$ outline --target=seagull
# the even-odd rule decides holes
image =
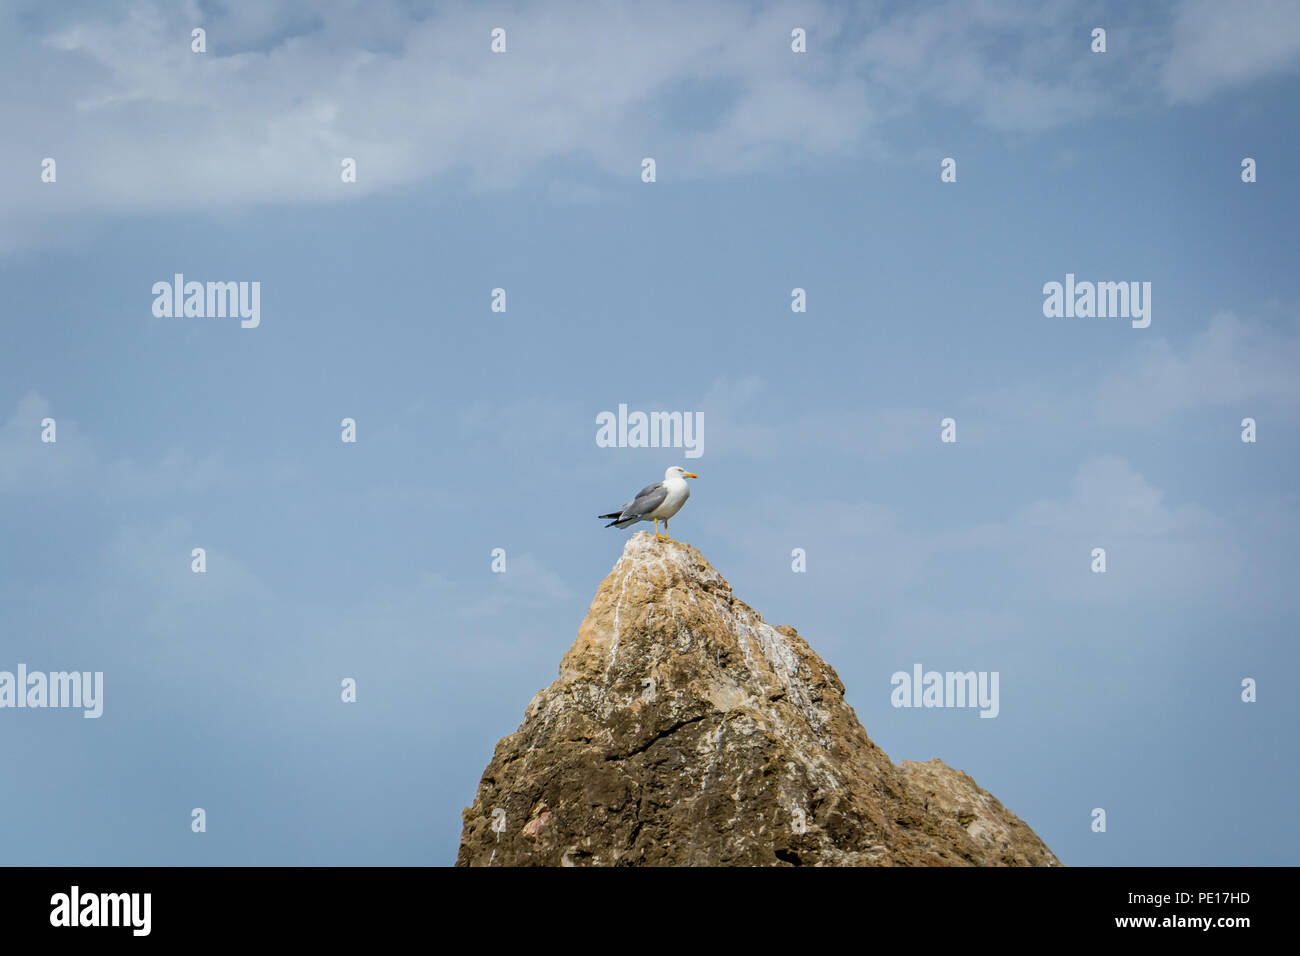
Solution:
[[[623,528],[644,520],[653,520],[655,524],[655,538],[663,540],[673,540],[666,535],[658,533],[658,521],[663,519],[667,531],[669,518],[677,514],[690,495],[690,490],[685,478],[699,478],[696,474],[688,472],[679,465],[667,468],[663,480],[647,486],[638,492],[634,500],[624,505],[620,511],[598,516],[603,519],[614,519],[606,527],[614,526]]]

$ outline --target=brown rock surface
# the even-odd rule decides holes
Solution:
[[[694,547],[634,534],[609,576],[603,581],[555,682],[534,697],[517,732],[499,741],[472,806],[466,809],[457,865],[1061,865],[1031,829],[966,775],[937,761],[896,765],[866,736],[834,671],[790,627],[773,627],[731,593],[730,586]]]

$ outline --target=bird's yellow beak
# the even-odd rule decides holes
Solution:
[[[684,477],[691,478],[696,478],[700,477],[696,474],[692,473],[685,473]]]

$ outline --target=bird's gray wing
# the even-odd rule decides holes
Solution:
[[[641,490],[633,501],[626,505],[620,518],[643,516],[649,513],[663,503],[667,496],[667,488],[663,482],[658,482],[647,486]]]

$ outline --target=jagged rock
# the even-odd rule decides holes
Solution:
[[[966,773],[949,767],[936,757],[926,762],[903,761],[899,766],[906,778],[909,795],[914,799],[919,799],[929,812],[945,815],[961,827],[968,838],[980,848],[980,858],[976,862],[982,865],[1061,865],[1027,824],[1005,808],[997,798],[983,789]]]
[[[499,741],[471,807],[466,809],[457,865],[1061,865],[1033,831],[966,775],[939,762],[894,764],[868,737],[845,698],[841,680],[792,628],[771,626],[732,593],[729,585],[694,547],[636,533],[598,592],[554,683],[535,695],[517,732]]]

